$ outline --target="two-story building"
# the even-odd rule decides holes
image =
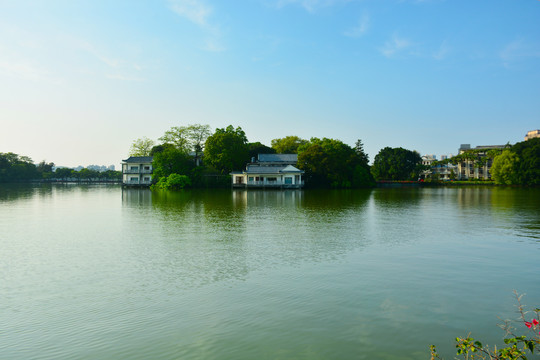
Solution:
[[[231,172],[232,182],[233,188],[291,188],[295,189],[302,188],[304,184],[303,171],[295,167],[298,160],[297,154],[259,154],[256,162],[254,159],[246,165],[246,169],[242,171]]]
[[[122,181],[123,185],[128,186],[150,186],[152,183],[152,162],[153,156],[137,157],[132,156],[127,159],[122,161]]]

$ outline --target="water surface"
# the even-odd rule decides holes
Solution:
[[[435,343],[448,360],[454,352],[452,338],[469,333],[487,343],[500,343],[503,333],[496,326],[499,318],[516,318],[512,289],[525,293],[524,303],[540,307],[540,191],[536,189],[486,188],[381,189],[346,191],[232,191],[228,190],[161,192],[145,190],[123,190],[117,186],[1,186],[0,193],[0,358],[5,359],[377,359],[428,359],[428,344]]]

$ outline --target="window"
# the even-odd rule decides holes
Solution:
[[[286,184],[292,184],[292,177],[285,177],[284,182]]]
[[[249,182],[253,182],[254,178],[255,177],[249,177],[248,180]]]
[[[130,169],[132,171],[138,171],[139,167],[137,166],[131,166]]]

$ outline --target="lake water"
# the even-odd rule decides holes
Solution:
[[[344,191],[235,191],[228,190],[163,192],[123,189],[117,186],[0,186],[0,359],[429,359],[429,345],[434,343],[448,360],[454,358],[453,338],[471,333],[485,343],[500,343],[504,334],[496,325],[502,319],[517,317],[513,289],[526,294],[522,301],[531,307],[540,307],[540,189],[503,188],[423,188]]]

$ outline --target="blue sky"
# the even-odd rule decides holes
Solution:
[[[426,154],[455,154],[460,144],[485,145],[521,142],[527,131],[540,128],[540,1],[536,0],[233,0],[75,1],[71,0],[15,1],[0,0],[0,153],[9,151],[62,165],[117,164],[126,157],[132,140],[145,136],[157,140],[168,128],[196,123],[209,124],[213,129],[231,124],[244,128],[249,140],[270,144],[271,139],[292,135],[337,138],[351,145],[361,138],[371,159],[385,146],[402,147]]]

